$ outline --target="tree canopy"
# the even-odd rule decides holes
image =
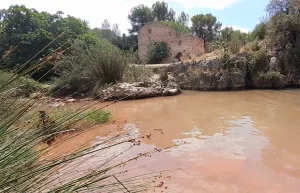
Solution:
[[[198,37],[203,39],[205,42],[209,42],[213,41],[214,37],[216,34],[221,28],[222,24],[219,22],[217,22],[217,18],[211,14],[205,14],[207,15],[202,14],[198,14],[198,15],[193,16],[191,20],[192,20],[192,30]]]
[[[146,24],[149,22],[153,22],[154,21],[158,22],[171,21],[175,21],[175,17],[176,13],[172,8],[168,9],[168,3],[158,1],[153,4],[151,8],[148,7],[142,4],[132,8],[130,13],[128,16],[128,18],[133,28],[129,29],[130,34],[131,33],[137,33],[139,30],[141,28]]]
[[[141,28],[147,23],[153,21],[153,20],[152,14],[150,8],[146,6],[141,4],[131,9],[130,13],[128,16],[128,18],[132,26],[132,27],[129,31],[130,33],[134,33],[138,32],[140,28]]]
[[[86,22],[80,19],[70,16],[64,17],[63,12],[57,12],[56,14],[52,14],[45,12],[39,12],[34,9],[29,9],[24,6],[15,5],[0,11],[0,26],[1,30],[0,37],[0,55],[2,56],[12,48],[16,49],[4,60],[0,64],[0,68],[16,68],[27,61],[40,51],[57,37],[60,37],[43,51],[43,54],[34,59],[37,60],[41,57],[45,56],[49,54],[60,46],[73,39],[86,37],[89,32],[89,28]]]
[[[189,15],[184,12],[180,12],[182,13],[178,16],[177,21],[184,24],[184,25],[188,26],[190,18]]]

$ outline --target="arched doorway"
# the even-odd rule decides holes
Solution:
[[[180,52],[176,54],[178,55],[175,56],[175,59],[179,60],[180,62],[182,57],[183,56],[181,52]]]

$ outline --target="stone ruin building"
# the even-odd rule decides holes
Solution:
[[[168,44],[169,52],[169,57],[162,62],[166,63],[173,62],[183,60],[189,60],[196,57],[203,55],[205,53],[204,42],[203,40],[191,34],[186,34],[180,33],[169,27],[163,24],[159,23],[148,23],[139,30],[138,37],[138,52],[140,60],[147,62],[147,52],[148,48],[151,43],[163,41]]]

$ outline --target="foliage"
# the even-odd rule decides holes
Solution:
[[[169,49],[167,43],[162,41],[163,42],[155,42],[149,45],[147,53],[148,57],[148,62],[151,64],[157,64],[161,62],[168,57],[169,53]]]
[[[162,177],[161,173],[155,173],[134,177],[126,178],[123,174],[131,171],[123,167],[128,163],[134,161],[143,156],[148,155],[152,152],[141,153],[136,156],[120,157],[125,152],[140,144],[140,139],[148,136],[139,136],[131,130],[120,131],[116,134],[104,135],[95,145],[76,141],[79,145],[66,152],[57,152],[65,149],[67,141],[93,128],[107,122],[110,114],[103,111],[104,106],[92,111],[94,105],[99,104],[101,101],[91,101],[73,111],[62,112],[46,103],[42,103],[38,98],[30,98],[26,99],[7,97],[7,89],[16,89],[25,83],[31,86],[40,86],[38,82],[28,79],[26,73],[19,74],[0,72],[0,110],[5,109],[5,113],[0,112],[0,192],[91,192],[118,192],[122,191],[133,192],[143,192],[153,187],[154,180]],[[93,46],[77,40],[70,49],[70,53],[66,56],[56,65],[64,77],[68,78],[70,72],[81,78],[80,69],[88,73],[82,75],[93,75],[91,71],[102,71],[102,73],[94,72],[100,75],[114,73],[114,77],[99,77],[100,81],[117,80],[122,72],[117,70],[126,66],[128,55],[104,40],[97,40]],[[93,168],[86,168],[86,162],[94,158],[99,158]],[[42,66],[33,66],[33,71]],[[85,65],[89,66],[90,71],[86,71]],[[72,72],[74,66],[79,68]],[[120,162],[115,160],[119,157]],[[132,146],[124,149],[128,145]],[[121,148],[122,153],[118,153]],[[6,113],[9,108],[10,112]],[[108,105],[114,104],[116,101]]]
[[[178,22],[182,23],[186,26],[188,26],[190,18],[190,17],[187,13],[183,12],[182,11],[180,15],[178,15],[177,23]]]
[[[128,14],[128,18],[132,26],[132,28],[128,31],[132,34],[133,32],[134,34],[138,32],[144,25],[150,22],[157,21],[155,22],[173,21],[174,23],[176,13],[172,8],[168,10],[168,3],[158,1],[153,4],[151,9],[145,5],[141,4],[131,9],[131,11],[129,15]]]
[[[267,68],[268,66],[269,61],[268,60],[267,51],[263,49],[261,49],[257,51],[253,51],[249,53],[249,65],[252,76],[255,76],[257,73],[262,72],[268,70]]]
[[[270,18],[276,15],[281,14],[290,15],[290,14],[294,15],[295,14],[299,14],[300,10],[299,11],[300,3],[298,0],[271,0],[269,4],[267,6],[266,10],[269,17]]]
[[[168,3],[164,2],[156,1],[152,6],[152,17],[156,22],[165,21],[175,21],[175,11],[171,8],[169,11],[168,8]]]
[[[137,35],[134,34],[128,35],[123,34],[120,38],[119,36],[111,43],[114,45],[121,49],[121,50],[130,51],[136,52],[138,49],[138,39]]]
[[[71,48],[71,53],[65,56],[57,63],[58,69],[58,74],[60,74],[60,78],[57,79],[54,89],[54,92],[56,92],[60,95],[68,95],[74,93],[78,96],[82,94],[87,94],[92,91],[96,87],[100,87],[106,84],[114,83],[118,82],[122,80],[124,71],[130,60],[130,55],[122,51],[105,40],[100,40],[94,45],[87,45],[83,42],[78,41],[73,44]]]
[[[300,8],[300,4],[298,0],[284,0],[280,1],[276,0],[272,0],[267,7],[267,12],[270,19],[268,23],[267,30],[267,35],[268,43],[274,50],[281,51],[282,53],[280,58],[285,66],[292,65],[298,68],[300,67]]]
[[[165,25],[166,25],[171,28],[177,32],[187,34],[191,34],[191,29],[184,24],[185,23],[174,21],[176,22],[172,21],[167,21],[163,22],[160,22]]]
[[[40,83],[28,77],[19,77],[16,81],[8,85],[4,88],[3,89],[2,94],[5,93],[5,96],[8,97],[22,97],[20,96],[28,97],[31,93],[38,92],[47,92],[48,86]],[[16,75],[10,72],[2,71],[0,69],[0,85],[6,84],[7,80],[14,78]]]
[[[224,46],[227,46],[228,51],[229,51],[233,54],[234,54],[238,53],[241,47],[245,45],[246,41],[248,38],[248,34],[244,33],[239,30],[235,30],[231,27],[227,27],[220,31],[220,35],[217,38],[217,42],[221,48],[224,48]]]
[[[262,22],[258,24],[257,24],[252,32],[251,31],[250,38],[252,41],[257,40],[262,40],[266,37],[267,23],[263,22]]]
[[[120,36],[120,32],[119,29],[118,24],[114,24],[112,28],[110,23],[107,19],[103,21],[101,29],[97,28],[92,29],[92,32],[98,37],[102,39],[105,39],[111,42],[119,36]]]
[[[105,39],[112,43],[114,45],[121,49],[121,50],[132,51],[134,52],[138,50],[138,42],[137,35],[133,34],[127,36],[126,34],[120,35],[120,32],[117,24],[114,24],[112,28],[108,20],[105,20],[102,25],[102,27],[101,29],[97,28],[92,29],[92,33],[97,37],[100,39]]]
[[[44,12],[39,12],[34,9],[29,9],[24,6],[15,5],[0,11],[0,26],[1,30],[0,37],[0,55],[2,56],[13,47],[16,48],[6,59],[0,62],[0,67],[7,69],[19,69],[24,70],[33,64],[38,62],[40,57],[46,56],[71,39],[81,38],[84,34],[88,33],[89,29],[86,22],[71,16],[63,17],[63,12],[58,12],[55,14],[51,14]],[[32,75],[35,79],[39,79],[45,72],[52,68],[50,64],[45,66]],[[35,59],[29,63],[25,63],[28,61],[36,54],[40,52],[43,51]],[[60,37],[49,46],[43,50],[44,46],[45,47],[57,37]],[[51,73],[43,79],[46,79],[52,74]],[[26,66],[21,67],[21,63]],[[69,47],[66,44],[64,48]]]
[[[192,20],[192,31],[200,38],[204,40],[204,42],[212,42],[214,38],[217,33],[221,28],[222,24],[219,22],[217,22],[217,18],[211,14],[205,14],[207,15],[202,14],[198,14],[198,15],[193,16],[191,20]]]
[[[11,114],[0,115],[0,192],[84,192],[88,191],[99,192],[119,192],[125,190],[129,192],[143,192],[152,187],[153,187],[152,180],[160,178],[161,174],[140,175],[139,177],[124,178],[124,165],[150,153],[142,153],[137,156],[121,158],[121,163],[112,162],[121,155],[117,151],[112,153],[116,149],[120,149],[129,143],[134,143],[138,144],[137,140],[141,138],[132,135],[132,131],[124,132],[113,135],[103,137],[96,145],[91,145],[83,143],[70,151],[59,153],[55,149],[66,145],[65,142],[88,130],[92,129],[98,123],[103,123],[107,121],[108,115],[103,114],[102,108],[96,111],[89,111],[89,109],[99,102],[92,102],[87,106],[82,106],[74,112],[65,114],[55,118],[48,116],[52,109],[45,106],[39,106],[37,99],[19,100],[10,100],[6,97],[0,97],[0,109],[8,106],[13,108]],[[13,79],[4,79],[0,75],[0,96],[5,95],[5,84],[9,87],[16,81],[19,82],[20,75],[16,75]],[[96,161],[99,164],[89,170],[86,169],[86,162],[96,157],[100,158]],[[76,123],[82,120],[86,120],[92,125],[84,124],[84,128],[78,127]],[[123,151],[124,152],[129,151],[133,146]],[[127,169],[126,173],[131,171]],[[56,140],[59,136],[60,140]]]
[[[153,21],[152,13],[151,12],[150,8],[146,6],[141,4],[131,9],[130,13],[128,16],[128,18],[132,26],[132,29],[129,30],[130,33],[137,33],[139,30],[141,28],[146,24],[149,22]]]
[[[259,88],[268,88],[277,89],[284,88],[285,84],[286,86],[285,76],[280,73],[281,72],[273,71],[269,71],[265,73],[263,72],[259,73],[257,77],[255,79],[255,85]]]

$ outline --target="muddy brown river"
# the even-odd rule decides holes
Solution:
[[[255,90],[253,91],[227,92],[201,92],[185,91],[180,96],[120,102],[108,108],[113,113],[113,119],[117,120],[118,126],[132,128],[138,133],[142,134],[154,130],[163,132],[152,132],[151,140],[145,139],[138,148],[145,149],[162,148],[180,143],[180,146],[153,155],[149,158],[142,161],[145,167],[141,172],[149,172],[179,168],[180,170],[173,172],[171,180],[167,182],[167,188],[163,192],[206,193],[300,193],[300,90],[265,91]],[[67,142],[58,151],[63,151],[63,148],[71,148],[84,141],[89,140],[96,142],[101,139],[100,135],[103,134],[103,130],[117,128],[116,124],[92,130]],[[91,165],[97,162],[96,158],[89,161]],[[136,154],[135,149],[131,154]]]

